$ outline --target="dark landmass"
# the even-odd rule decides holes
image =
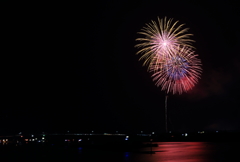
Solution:
[[[182,142],[186,141],[186,142],[190,141],[209,142],[234,142],[238,141],[240,136],[240,132],[206,132],[203,131],[195,133],[185,133],[151,134],[146,134],[142,133],[138,134],[103,133],[49,133],[29,134],[25,134],[21,133],[13,135],[8,135],[0,136],[0,144],[3,146],[60,146],[83,147],[102,147],[100,148],[108,147],[106,148],[113,147],[119,148],[124,147],[128,148],[141,147],[148,147],[150,146],[155,147],[159,146],[154,142]]]

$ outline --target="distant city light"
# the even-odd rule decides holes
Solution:
[[[200,134],[206,133],[203,131],[198,131],[199,135]]]

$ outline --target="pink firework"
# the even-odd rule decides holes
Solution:
[[[152,61],[152,62],[149,67],[150,72],[154,72],[152,76],[154,81],[155,81],[157,86],[161,86],[163,91],[164,89],[167,93],[172,92],[173,94],[186,92],[194,87],[200,77],[202,71],[201,67],[201,63],[200,59],[197,58],[198,55],[193,53],[195,52],[190,48],[188,47],[177,47],[171,57],[166,57],[165,59],[159,60],[156,56]]]
[[[158,59],[165,59],[165,57],[171,57],[171,54],[175,53],[175,52],[179,46],[185,46],[193,48],[190,44],[194,41],[188,38],[193,34],[187,34],[188,28],[183,28],[184,24],[178,25],[178,21],[177,21],[173,23],[171,19],[167,20],[166,16],[163,20],[158,18],[158,22],[152,21],[153,22],[145,25],[147,26],[143,28],[141,32],[138,33],[144,37],[135,39],[141,42],[134,47],[140,48],[140,49],[137,53],[137,54],[141,54],[143,55],[139,58],[145,60],[143,64],[144,65],[149,65],[153,59],[153,58],[158,57]]]

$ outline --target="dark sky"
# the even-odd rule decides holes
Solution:
[[[164,16],[178,20],[190,28],[189,32],[195,35],[191,38],[196,41],[194,45],[203,65],[203,74],[197,85],[190,91],[181,95],[169,95],[168,101],[169,121],[169,130],[184,132],[184,131],[217,130],[240,130],[239,92],[240,56],[238,48],[239,44],[239,7],[237,1],[213,2],[206,3],[201,1],[188,2],[182,1],[124,1],[93,1],[71,4],[3,4],[1,39],[5,42],[1,44],[2,79],[1,90],[2,96],[0,117],[1,125],[0,132],[37,131],[66,131],[85,132],[93,130],[97,132],[112,132],[117,130],[123,132],[164,132],[164,104],[165,94],[160,87],[156,87],[147,70],[138,59],[135,39],[139,37],[137,33],[145,24]]]

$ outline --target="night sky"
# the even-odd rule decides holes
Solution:
[[[116,131],[123,132],[165,132],[164,106],[165,94],[160,87],[156,87],[152,80],[151,75],[138,59],[135,39],[139,37],[138,33],[144,25],[152,20],[156,21],[158,16],[162,18],[166,16],[178,20],[190,29],[189,33],[195,34],[192,38],[196,41],[194,45],[203,65],[203,72],[198,84],[190,91],[181,95],[169,95],[168,101],[169,121],[169,130],[182,132],[207,130],[214,131],[219,130],[240,131],[239,89],[240,61],[239,46],[240,42],[239,21],[239,7],[237,1],[202,2],[168,1],[157,0],[153,1],[91,1],[73,4],[4,4],[1,21],[1,55],[2,73],[1,77],[2,83],[1,91],[2,95],[0,119],[1,125],[0,133],[8,132],[15,133],[22,131],[35,131],[56,132],[69,130],[73,132],[112,132]]]

